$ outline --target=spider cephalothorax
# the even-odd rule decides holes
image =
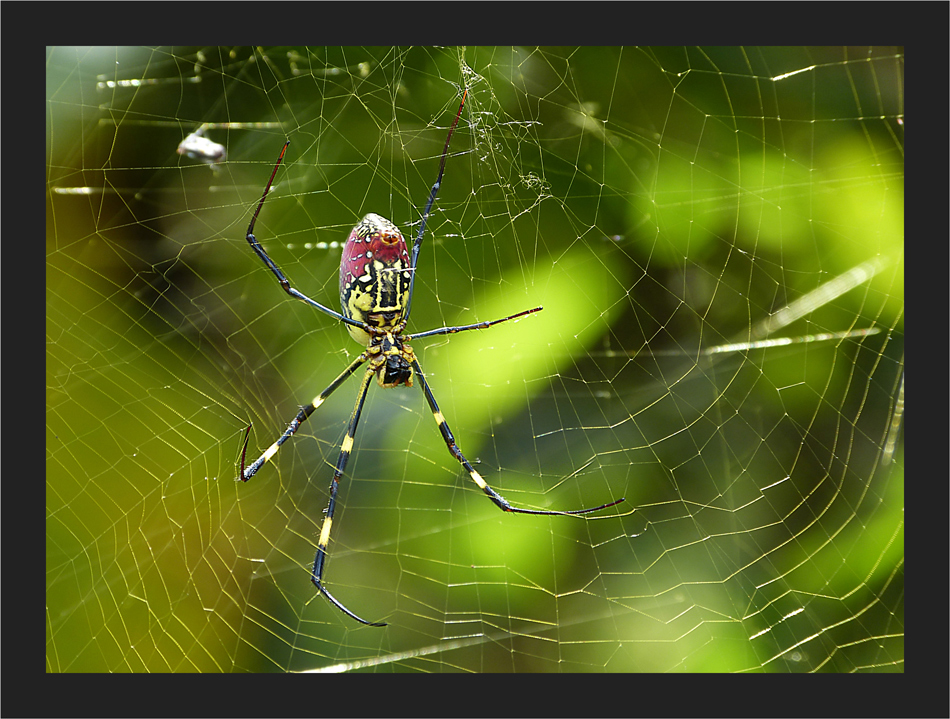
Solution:
[[[368,369],[374,371],[378,384],[383,388],[390,388],[402,385],[412,387],[413,370],[412,365],[416,359],[411,347],[398,336],[388,332],[372,336],[367,352],[370,356],[368,363]]]
[[[242,454],[240,479],[247,481],[269,460],[311,414],[362,365],[366,366],[330,486],[330,496],[319,538],[311,576],[312,583],[334,605],[356,621],[373,626],[385,626],[385,622],[369,622],[356,615],[331,595],[322,582],[339,484],[354,444],[354,438],[367,391],[374,376],[381,387],[413,386],[413,379],[418,378],[428,405],[449,451],[479,488],[503,511],[522,514],[543,515],[582,515],[619,504],[623,498],[595,508],[565,511],[524,509],[515,507],[489,486],[461,452],[426,380],[421,367],[408,342],[413,339],[481,329],[540,311],[540,306],[501,319],[460,326],[444,327],[413,334],[404,334],[411,308],[417,260],[428,218],[442,180],[450,140],[459,120],[467,94],[466,90],[445,141],[437,180],[432,186],[410,254],[402,234],[391,221],[370,212],[353,229],[344,246],[340,270],[340,294],[342,313],[334,311],[296,290],[253,235],[255,223],[289,144],[285,143],[247,231],[246,238],[251,247],[276,277],[285,292],[344,323],[351,336],[366,348],[326,389],[301,409],[281,436],[254,462],[245,468],[244,461],[250,429],[246,433]]]

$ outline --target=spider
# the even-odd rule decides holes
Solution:
[[[240,479],[246,482],[258,472],[323,402],[363,365],[367,364],[342,444],[329,490],[329,499],[320,533],[311,576],[312,583],[329,602],[356,621],[369,626],[386,626],[386,622],[370,622],[353,613],[328,591],[323,580],[339,484],[354,445],[354,439],[366,395],[374,377],[381,388],[412,386],[417,379],[449,452],[462,465],[476,485],[504,512],[533,515],[585,515],[619,504],[624,498],[593,508],[561,511],[516,508],[488,485],[462,453],[438,405],[417,358],[409,344],[412,340],[486,328],[543,310],[540,306],[499,319],[460,326],[445,327],[412,334],[404,334],[410,315],[418,257],[428,217],[441,185],[450,141],[459,121],[467,94],[465,90],[442,151],[438,176],[430,191],[410,256],[403,235],[392,222],[376,214],[367,214],[352,230],[343,248],[339,282],[342,313],[324,306],[292,287],[288,279],[267,254],[253,233],[258,215],[270,190],[290,141],[284,144],[247,231],[246,240],[254,251],[277,278],[284,292],[345,324],[350,336],[366,348],[337,378],[307,405],[303,406],[284,432],[257,460],[245,468],[245,459],[250,428],[246,432],[242,450]]]

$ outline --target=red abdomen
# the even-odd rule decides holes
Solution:
[[[410,258],[404,238],[398,228],[388,220],[370,212],[352,230],[343,248],[340,272],[340,293],[342,312],[347,317],[380,328],[393,327],[401,318],[407,301],[410,282]],[[353,338],[365,345],[369,345],[370,337],[362,328],[346,325]]]

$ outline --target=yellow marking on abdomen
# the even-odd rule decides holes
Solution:
[[[341,446],[341,452],[347,454],[351,452],[354,442],[353,436],[347,435],[344,439]]]
[[[279,445],[275,442],[264,452],[263,457],[265,462],[270,460],[277,452],[279,449]]]
[[[442,425],[446,423],[444,417],[440,411],[433,412],[433,414],[438,425]]]
[[[311,404],[314,409],[316,409],[325,401],[325,397],[321,396],[315,397]]]

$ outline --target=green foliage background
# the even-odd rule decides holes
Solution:
[[[894,48],[49,48],[47,52],[47,671],[282,671],[355,663],[369,671],[888,671],[903,670],[903,436],[895,413],[903,398],[903,54]],[[405,228],[416,222],[463,85],[470,90],[420,264],[412,322],[414,330],[491,319],[542,303],[546,310],[516,323],[419,345],[416,350],[461,447],[498,491],[525,507],[571,508],[627,497],[626,513],[592,521],[502,516],[472,485],[446,451],[418,390],[371,391],[338,517],[327,577],[336,595],[361,615],[391,622],[385,631],[355,627],[314,595],[307,580],[329,479],[357,383],[342,388],[250,484],[233,482],[244,428],[253,422],[248,455],[257,455],[358,350],[340,326],[286,297],[243,241],[247,223],[285,136],[293,142],[256,233],[297,288],[336,307],[339,243],[362,213],[378,211]],[[870,261],[869,278],[775,334],[796,338],[874,328],[867,337],[734,352],[712,361],[698,353],[718,345],[766,339],[761,326],[785,306]],[[179,140],[205,122],[229,158],[216,169],[175,154]]]

